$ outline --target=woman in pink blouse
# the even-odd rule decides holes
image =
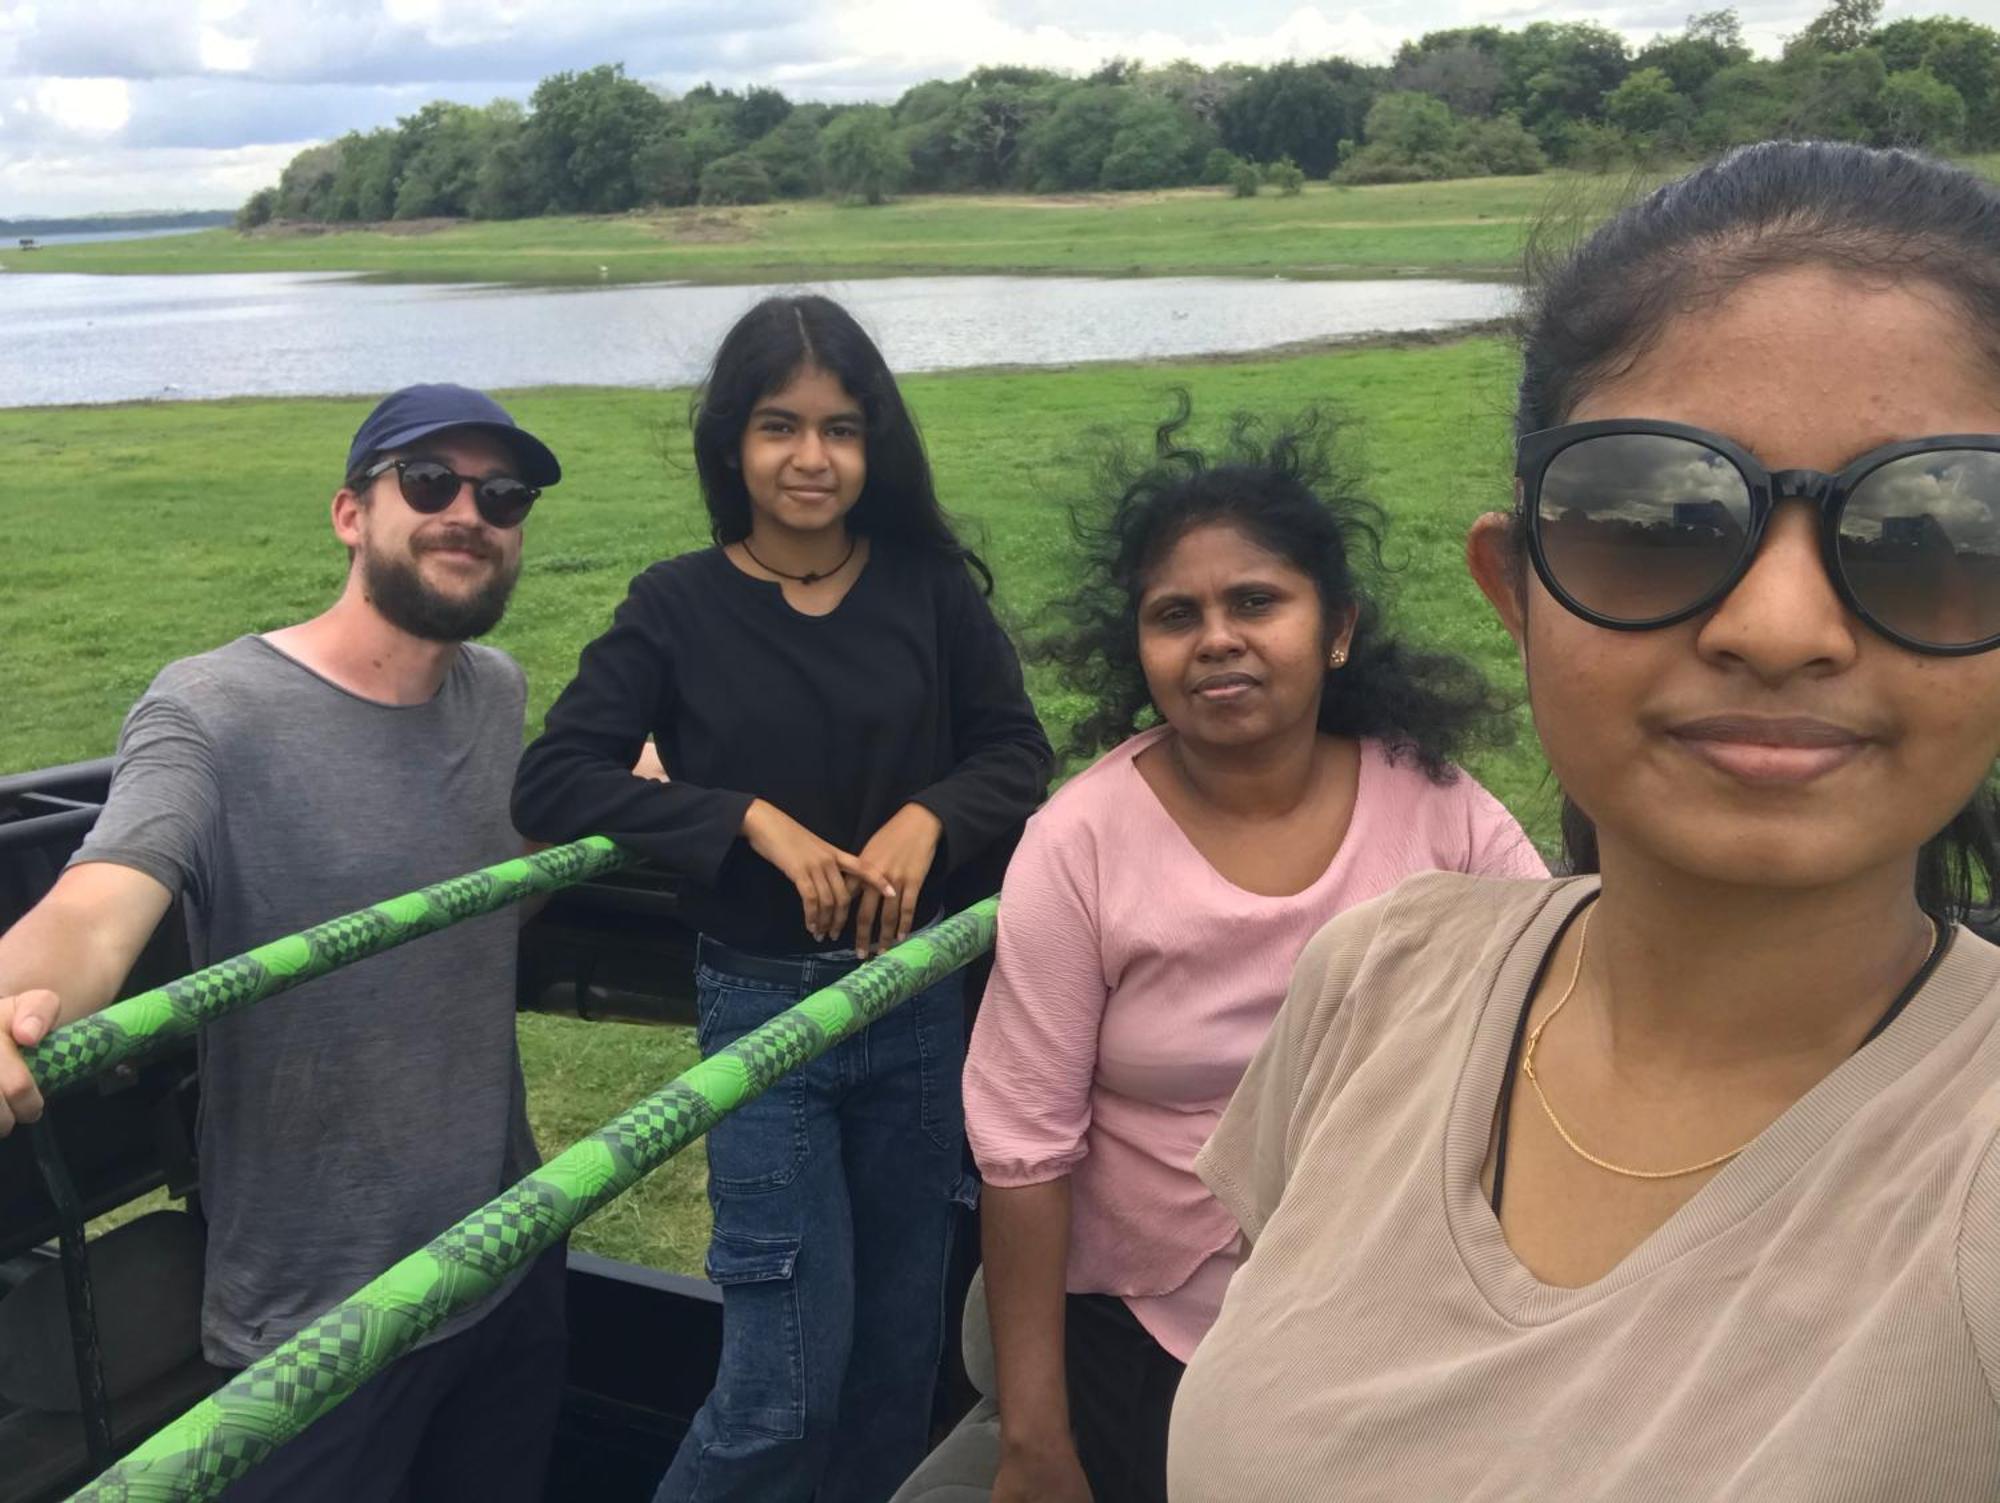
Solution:
[[[1155,464],[1120,476],[1068,637],[1050,654],[1096,708],[1072,736],[1073,755],[1118,743],[1036,814],[1006,876],[995,968],[964,1074],[968,1135],[987,1185],[983,1240],[999,1389],[1002,1458],[993,1499],[1053,1503],[1164,1500],[1167,1419],[1183,1365],[1214,1318],[1242,1247],[1234,1220],[1194,1175],[1194,1160],[1276,1014],[1298,951],[1331,916],[1427,869],[1542,879],[1546,868],[1512,817],[1449,759],[1457,747],[1494,724],[1485,687],[1458,659],[1414,651],[1385,630],[1357,566],[1375,551],[1379,514],[1340,485],[1323,426],[1310,420],[1265,446],[1242,421],[1216,464],[1179,441],[1185,414],[1159,431]],[[1149,706],[1163,723],[1132,735]]]

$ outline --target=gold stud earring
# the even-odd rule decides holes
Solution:
[[[1330,656],[1330,666],[1337,668],[1344,665],[1347,656],[1346,649],[1336,648]]]

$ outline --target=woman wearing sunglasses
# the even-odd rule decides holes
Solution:
[[[1537,280],[1527,314],[1514,515],[1483,518],[1469,542],[1473,572],[1522,651],[1538,733],[1568,798],[1577,878],[1528,887],[1428,876],[1332,923],[1306,948],[1283,1012],[1198,1165],[1252,1247],[1179,1392],[1170,1451],[1175,1499],[1993,1499],[2000,1477],[2000,952],[1958,925],[2000,868],[1989,779],[2000,743],[2000,240],[2000,192],[1968,173],[1901,152],[1776,143],[1732,154],[1619,214]]]
[[[957,541],[938,504],[918,430],[878,349],[838,304],[812,296],[765,300],[726,335],[693,413],[695,455],[716,544],[641,573],[608,632],[591,644],[519,770],[514,813],[523,832],[554,841],[602,831],[681,877],[681,910],[700,931],[697,978],[700,1046],[712,1054],[939,915],[944,878],[1011,838],[1044,793],[1051,757],[1011,649],[983,595],[984,566]],[[924,1454],[943,1332],[944,1280],[962,1169],[963,994],[953,976],[729,1115],[706,1138],[714,1227],[706,1268],[724,1294],[723,1352],[717,1382],[662,1483],[658,1498],[880,1502]],[[651,734],[670,780],[628,772]]]

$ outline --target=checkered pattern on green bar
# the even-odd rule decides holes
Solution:
[[[210,1499],[447,1320],[469,1308],[588,1216],[709,1130],[723,1115],[992,947],[998,903],[990,898],[896,947],[704,1060],[401,1261],[139,1446],[72,1499],[96,1503]]]
[[[608,839],[594,836],[466,874],[325,922],[303,932],[267,944],[121,1002],[60,1029],[23,1055],[44,1095],[70,1087],[115,1064],[138,1058],[214,1019],[317,978],[347,964],[534,895],[549,892],[630,863],[633,858]]]

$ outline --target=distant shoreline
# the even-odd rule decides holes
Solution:
[[[221,227],[233,224],[234,212],[229,210],[170,210],[113,214],[11,218],[0,219],[0,239],[85,234],[100,235],[186,229],[191,230]]]

